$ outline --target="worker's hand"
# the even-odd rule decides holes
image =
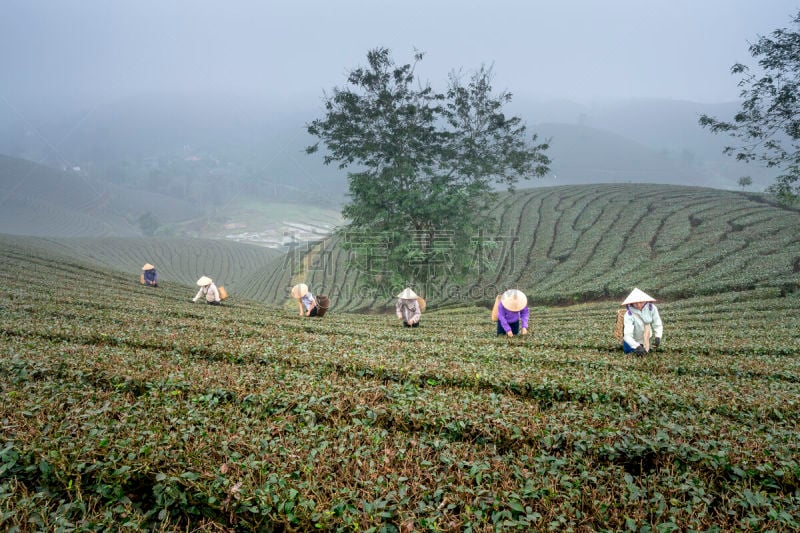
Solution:
[[[513,333],[512,331],[508,331],[507,334],[508,337],[513,337]]]
[[[635,353],[638,355],[642,355],[646,354],[645,348],[643,344],[641,344],[635,349]]]
[[[523,335],[527,335],[528,331],[527,332],[527,328],[522,328],[521,330],[521,334]]]
[[[660,345],[661,339],[660,337],[655,337],[654,341],[653,342],[653,347],[657,348]]]
[[[402,319],[402,315],[401,313],[397,313],[397,317],[398,319]]]

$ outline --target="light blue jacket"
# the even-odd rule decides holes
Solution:
[[[312,308],[315,304],[315,299],[313,295],[309,290],[301,299],[301,301],[307,311]]]
[[[635,349],[644,342],[644,325],[648,323],[651,327],[651,337],[662,337],[663,333],[663,325],[657,307],[651,302],[645,305],[641,311],[637,310],[631,305],[627,305],[627,311],[624,316],[623,341],[629,345],[632,349]]]

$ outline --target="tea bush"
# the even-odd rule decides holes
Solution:
[[[534,188],[500,195],[492,213],[499,223],[497,236],[475,238],[485,244],[480,253],[486,264],[474,278],[462,283],[443,276],[427,287],[417,287],[433,307],[480,304],[490,306],[496,293],[514,286],[523,290],[538,303],[555,304],[624,297],[639,280],[647,280],[647,289],[665,298],[676,299],[698,294],[707,295],[765,287],[786,287],[796,291],[800,269],[800,212],[768,204],[762,197],[737,192],[694,187],[647,184],[608,184]],[[303,269],[304,250],[254,275],[246,290],[247,296],[278,306],[300,271],[310,287],[331,296],[338,311],[380,310],[392,305],[392,294],[370,295],[357,286],[365,272],[363,261],[343,250],[337,237],[321,242],[314,267]],[[446,263],[435,267],[446,273]]]
[[[643,359],[624,355],[611,336],[617,301],[601,301],[561,307],[532,306],[530,336],[514,338],[495,337],[488,310],[473,307],[424,313],[419,329],[402,328],[392,314],[355,315],[333,311],[318,321],[232,295],[221,308],[191,303],[195,288],[165,281],[158,289],[140,286],[126,274],[95,267],[17,239],[0,239],[0,277],[7,297],[0,301],[0,527],[7,530],[160,530],[164,531],[279,530],[447,531],[792,530],[800,527],[799,405],[800,379],[800,295],[769,286],[668,300],[659,305],[666,325],[663,346]],[[575,217],[571,225],[589,228],[603,210]],[[561,207],[587,201],[579,195]]]

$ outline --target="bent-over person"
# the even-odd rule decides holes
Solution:
[[[418,327],[419,325],[422,309],[421,298],[410,288],[405,288],[401,293],[397,295],[396,310],[397,318],[402,320],[404,327]]]
[[[640,356],[650,352],[652,348],[656,348],[660,345],[663,332],[663,324],[658,310],[654,302],[657,300],[635,287],[621,305],[626,307],[623,324],[623,353],[634,353]]]
[[[302,316],[312,317],[317,316],[319,309],[317,302],[314,296],[310,291],[307,285],[303,283],[299,283],[292,287],[291,292],[291,296],[298,301],[299,308],[301,317]]]
[[[206,276],[203,276],[198,279],[196,283],[200,288],[195,296],[192,300],[196,303],[201,297],[205,296],[206,302],[210,305],[221,305],[220,295],[216,285],[214,284],[212,279]]]
[[[144,285],[148,286],[157,287],[158,286],[157,279],[157,273],[155,268],[151,263],[146,263],[142,268],[142,272],[141,281]]]
[[[515,289],[509,289],[501,295],[497,304],[497,327],[496,334],[511,337],[518,335],[526,335],[528,331],[529,313],[526,296],[522,291]]]

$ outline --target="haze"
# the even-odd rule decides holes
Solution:
[[[346,70],[364,62],[366,51],[379,45],[391,48],[397,61],[410,61],[414,48],[427,53],[420,72],[435,85],[443,82],[449,70],[494,64],[496,88],[510,90],[518,100],[565,99],[586,103],[607,99],[664,98],[702,102],[725,102],[738,98],[737,81],[728,70],[733,63],[750,59],[746,46],[759,36],[788,25],[799,4],[796,0],[659,0],[476,1],[470,0],[381,2],[362,0],[284,2],[138,1],[134,2],[5,0],[0,21],[0,47],[3,67],[0,71],[0,93],[6,106],[13,106],[24,112],[36,106],[65,105],[95,105],[144,92],[172,91],[187,94],[255,95],[274,107],[303,108],[318,105],[324,89],[343,84]]]
[[[739,88],[729,69],[736,61],[754,65],[747,46],[778,28],[789,27],[799,0],[641,0],[491,1],[459,0],[386,2],[359,0],[276,2],[49,0],[4,0],[0,22],[0,154],[71,172],[96,189],[98,181],[147,190],[184,201],[204,203],[226,190],[231,202],[254,195],[267,202],[289,202],[314,197],[327,209],[338,209],[346,191],[345,173],[303,153],[312,141],[303,125],[322,114],[324,93],[345,84],[348,71],[364,63],[367,50],[387,46],[398,63],[410,62],[416,49],[426,54],[417,70],[421,79],[442,92],[449,72],[493,66],[495,91],[507,90],[515,96],[508,109],[550,144],[551,174],[524,186],[610,182],[649,182],[736,188],[739,177],[752,176],[752,190],[763,190],[774,178],[774,171],[740,164],[721,153],[727,140],[697,126],[700,113],[731,117],[738,106]],[[26,176],[0,172],[9,189],[0,199],[5,207],[33,186]]]

